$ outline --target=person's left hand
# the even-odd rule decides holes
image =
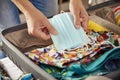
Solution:
[[[86,32],[87,30],[88,20],[88,16],[87,12],[84,7],[81,0],[70,0],[69,8],[71,13],[72,13],[72,14],[74,18],[74,23],[76,28],[80,28],[81,25],[83,27]]]

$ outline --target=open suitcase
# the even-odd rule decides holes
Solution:
[[[25,24],[21,24],[23,25],[20,25],[9,28],[6,29],[1,32],[1,36],[3,44],[3,49],[14,63],[20,68],[24,71],[28,73],[29,73],[29,72],[33,74],[36,79],[47,80],[56,80],[55,78],[46,72],[41,68],[38,66],[23,54],[27,49],[28,51],[33,48],[45,46],[52,43],[51,40],[46,42],[45,43],[45,44],[39,42],[43,42],[41,41],[40,41],[33,37],[29,35],[28,35],[26,27],[28,26]],[[120,28],[114,24],[111,23],[101,18],[94,15],[92,16],[90,16],[90,20],[92,20],[97,23],[103,26],[104,26],[109,29],[118,34],[120,34]],[[31,44],[28,42],[31,42],[32,45],[28,45]],[[20,36],[22,35],[23,37]],[[16,39],[17,37],[17,41]]]
[[[7,57],[8,55],[9,57],[19,68],[25,72],[29,72],[33,74],[36,79],[51,80],[55,80],[55,78],[54,78],[50,75],[46,73],[46,72],[36,65],[29,59],[23,54],[22,53],[20,50],[11,43],[5,38],[5,35],[11,32],[12,32],[24,29],[26,28],[26,24],[24,24],[22,25],[16,26],[9,29],[7,29],[3,30],[2,34],[1,38],[2,36],[3,44],[3,50],[7,53]]]

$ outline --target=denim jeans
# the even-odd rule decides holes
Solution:
[[[0,24],[6,27],[10,27],[20,24],[19,12],[17,7],[10,1],[12,0],[0,0]],[[56,14],[57,14],[58,8],[57,3],[58,5],[58,0],[30,0],[33,5],[43,13],[46,17],[50,17]]]
[[[42,12],[43,12],[44,15],[48,17],[50,17],[56,14],[57,14],[58,10],[58,0],[30,0],[36,8],[40,10]]]
[[[15,25],[20,24],[19,14],[18,10],[15,5],[10,1],[12,0],[0,0],[0,24],[6,27],[10,27]],[[0,28],[1,28],[1,27],[0,26]]]

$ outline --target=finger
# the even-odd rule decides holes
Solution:
[[[55,35],[57,35],[58,34],[56,30],[49,22],[50,21],[48,21],[44,23],[46,26],[49,32]]]
[[[40,39],[43,38],[41,39],[46,40],[50,39],[50,37],[49,33],[44,26],[44,28],[41,28],[40,26],[40,28],[36,30],[34,34],[35,36],[36,37]]]
[[[83,29],[86,31],[88,30],[87,26],[87,22],[82,22]]]
[[[40,30],[38,34],[41,35],[37,37],[44,39],[45,40],[46,40],[50,39],[50,35],[48,34],[46,34],[46,32],[41,31]]]
[[[34,27],[28,28],[28,33],[33,36],[39,39],[47,40],[50,39],[50,36],[48,31],[46,27],[42,26],[38,25],[40,26],[37,26],[37,28],[32,28]]]
[[[74,19],[74,23],[76,28],[80,28],[81,24],[81,20],[79,14],[80,13],[74,13],[73,15]]]
[[[83,16],[82,18],[83,22],[82,20],[81,24],[85,31],[87,31],[88,27],[87,29],[88,25],[88,18],[85,16]]]

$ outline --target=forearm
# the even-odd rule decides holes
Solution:
[[[74,2],[78,3],[79,1],[79,4],[82,4],[82,0],[70,0],[70,3],[74,3]]]
[[[33,13],[33,10],[37,10],[29,0],[12,0],[12,1],[24,14]]]
[[[85,8],[84,7],[84,6],[82,2],[82,0],[70,0],[69,7],[72,6],[74,6],[75,11],[77,7]]]

